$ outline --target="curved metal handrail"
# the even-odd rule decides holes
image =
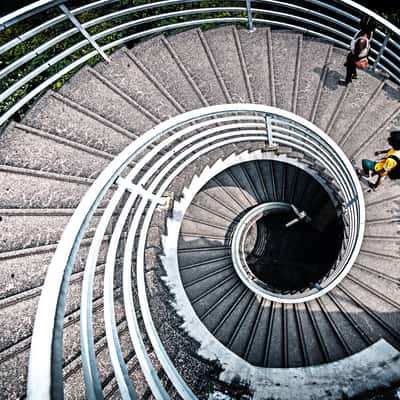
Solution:
[[[104,289],[104,306],[107,340],[116,377],[123,398],[135,398],[123,360],[114,316],[113,283],[116,250],[123,228],[131,211],[134,211],[128,234],[123,266],[123,290],[126,315],[129,330],[141,367],[156,398],[168,398],[152,365],[140,335],[132,291],[132,252],[134,248],[135,237],[139,234],[136,245],[136,280],[140,309],[149,339],[160,363],[169,378],[183,398],[195,398],[191,390],[176,371],[159,338],[152,319],[146,292],[144,273],[144,253],[146,238],[153,213],[168,186],[181,171],[203,154],[226,144],[241,141],[267,141],[264,121],[267,114],[276,124],[287,129],[281,128],[275,132],[277,142],[288,144],[323,164],[327,160],[328,173],[341,189],[344,201],[349,202],[357,195],[358,201],[352,203],[348,210],[350,239],[347,245],[349,254],[345,259],[345,268],[350,268],[361,246],[365,217],[362,191],[356,175],[344,154],[330,138],[309,122],[288,112],[270,107],[253,105],[223,105],[203,108],[180,115],[153,128],[134,142],[115,158],[93,183],[76,210],[63,234],[48,271],[39,304],[32,340],[28,386],[28,397],[32,399],[43,399],[60,396],[62,392],[62,337],[64,306],[69,279],[80,242],[97,206],[106,200],[105,196],[109,193],[111,197],[94,236],[85,267],[81,307],[82,312],[81,331],[82,358],[88,398],[101,398],[102,394],[95,362],[91,315],[91,305],[94,270],[101,241],[110,220],[126,189],[132,192],[123,207],[113,233],[107,256]],[[141,159],[125,177],[125,169],[138,155]],[[140,200],[135,209],[131,208],[139,195]],[[109,191],[115,185],[119,186],[116,191]],[[163,139],[156,146],[155,140]]]
[[[80,32],[84,35],[84,39],[70,46],[32,71],[20,76],[0,94],[0,101],[4,101],[14,95],[24,86],[47,71],[50,67],[66,61],[70,55],[88,45],[94,46],[95,50],[81,56],[77,60],[69,61],[67,65],[30,90],[21,98],[16,99],[13,104],[0,118],[0,125],[4,124],[10,117],[33,98],[70,71],[83,64],[98,54],[104,55],[104,51],[134,40],[157,33],[205,24],[238,23],[261,24],[294,29],[317,36],[333,42],[340,47],[348,48],[350,38],[358,28],[359,18],[363,15],[368,15],[375,19],[387,33],[378,29],[373,40],[370,59],[374,62],[373,68],[377,67],[387,72],[394,81],[400,82],[400,29],[372,11],[350,0],[305,0],[307,8],[281,0],[253,0],[253,4],[264,7],[253,7],[250,1],[243,1],[243,7],[198,7],[166,12],[162,9],[174,6],[185,6],[196,2],[201,5],[203,1],[189,0],[165,0],[143,4],[138,6],[118,5],[116,0],[98,0],[69,11],[65,8],[69,1],[55,0],[40,0],[0,19],[0,31],[16,25],[45,11],[62,7],[67,10],[68,14],[62,13],[21,34],[0,46],[1,55],[36,35],[62,22],[75,17],[87,11],[100,10],[105,6],[113,5],[116,9],[81,24],[76,20],[73,28],[68,28],[0,70],[0,75],[3,79],[57,44]],[[136,15],[145,12],[151,14],[155,9],[161,11],[112,26],[92,36],[88,34],[87,29],[99,26],[103,23],[113,22],[118,18]],[[98,47],[97,41],[117,32],[122,32],[123,38],[112,39]],[[187,21],[169,23],[169,18],[188,17]],[[164,26],[148,27],[161,21],[167,21]],[[138,32],[128,33],[132,27],[139,28]],[[211,17],[204,18],[205,14]],[[147,28],[141,29],[144,24]],[[212,14],[218,15],[212,18]]]

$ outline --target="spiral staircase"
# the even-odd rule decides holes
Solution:
[[[387,131],[399,126],[400,88],[384,74],[360,71],[358,80],[348,87],[339,86],[346,51],[327,41],[299,31],[257,26],[253,32],[234,24],[211,29],[192,28],[169,36],[160,34],[113,53],[110,63],[102,62],[93,67],[83,66],[58,92],[48,90],[31,108],[21,122],[9,122],[0,137],[0,227],[0,297],[0,399],[59,397],[62,392],[65,398],[241,398],[245,399],[394,398],[400,383],[400,352],[399,185],[389,180],[375,192],[358,182],[347,158],[358,164],[363,157],[372,158],[376,149],[386,148]],[[46,320],[46,310],[60,305],[48,301],[53,282],[59,284],[52,271],[57,270],[53,256],[68,250],[56,247],[75,210],[79,213],[90,190],[103,176],[106,181],[87,214],[87,228],[76,232],[80,242],[65,256],[71,273],[69,286],[64,287],[65,315],[57,309],[55,326],[60,328],[51,342],[51,360],[63,367],[43,380],[40,357],[47,359],[46,340],[33,325]],[[322,136],[309,153],[305,144],[313,127]],[[262,273],[265,260],[274,265],[272,272]],[[43,291],[40,313],[36,314],[45,279],[49,291]],[[286,140],[300,130],[306,139]],[[119,174],[106,176],[101,172],[112,167]],[[336,151],[327,154],[327,143]]]

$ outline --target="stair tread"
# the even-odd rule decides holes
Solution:
[[[328,68],[329,68],[326,79],[324,83],[316,114],[314,123],[325,132],[335,111],[345,91],[345,87],[339,85],[339,80],[344,78],[345,68],[343,65],[345,61],[347,52],[341,49],[333,48]]]
[[[396,111],[400,111],[399,100],[400,102],[400,95],[397,86],[387,81],[376,98],[368,104],[365,111],[365,115],[355,127],[351,134],[343,145],[343,148],[350,157],[359,160],[362,158],[366,158],[373,155],[373,151],[385,149],[390,147],[387,143],[388,132],[386,133],[388,128],[397,128],[399,119],[398,116],[394,119],[393,115]],[[382,129],[385,123],[388,125]],[[369,139],[366,144],[366,139]]]
[[[276,98],[276,106],[285,110],[292,111],[293,92],[296,76],[296,63],[298,51],[299,34],[285,31],[272,30],[272,52]]]
[[[200,90],[210,105],[215,104],[224,104],[227,100],[222,89],[211,63],[208,55],[202,43],[199,35],[203,34],[197,30],[189,30],[167,38],[176,52]]]
[[[351,125],[356,121],[360,113],[364,112],[367,105],[381,84],[381,80],[377,79],[363,71],[358,71],[359,78],[347,87],[347,93],[343,101],[340,105],[338,114],[329,132],[330,136],[338,143],[341,143]]]
[[[253,32],[249,32],[247,29],[241,28],[243,29],[238,28],[238,32],[243,51],[250,82],[254,96],[254,102],[257,104],[272,105],[272,90],[270,80],[270,56],[268,53],[268,34],[269,28],[259,27]]]
[[[37,102],[24,119],[25,124],[76,142],[113,154],[117,154],[128,145],[132,142],[132,139],[126,136],[119,131],[116,131],[103,123],[86,114],[82,110],[78,110],[61,101],[61,97],[54,97],[54,95],[47,95]]]
[[[146,67],[174,98],[187,110],[197,109],[203,106],[201,101],[174,59],[171,55],[163,42],[163,37],[157,35],[156,37],[142,42],[135,46],[130,50]]]
[[[204,31],[204,35],[210,48],[217,65],[228,90],[233,103],[247,103],[251,101],[248,94],[238,53],[237,45],[236,45],[233,31],[235,28],[231,26],[227,26]]]
[[[115,91],[103,82],[93,73],[91,67],[85,67],[73,76],[59,91],[59,93],[112,122],[132,132],[138,136],[151,128],[155,122],[150,119]]]
[[[317,90],[320,84],[322,78],[327,57],[330,47],[327,43],[310,38],[303,39],[303,43],[301,57],[301,67],[300,74],[301,78],[299,82],[296,113],[309,121],[313,106],[316,100]]]
[[[41,137],[15,127],[14,129],[9,129],[1,136],[0,143],[0,164],[49,172],[59,173],[59,174],[92,178],[97,176],[105,167],[109,161],[105,159],[75,148],[70,147],[45,137]]]
[[[95,70],[108,79],[119,88],[138,103],[151,112],[155,116],[161,120],[166,120],[176,115],[179,111],[173,103],[162,93],[148,76],[139,68],[134,59],[129,57],[130,53],[127,49],[123,48],[113,53],[112,58],[112,63],[108,64],[104,63],[100,63],[95,66]]]

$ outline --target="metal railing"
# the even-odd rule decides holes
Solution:
[[[114,283],[117,249],[123,250],[122,280],[123,302],[130,336],[141,368],[148,384],[157,400],[169,398],[152,364],[139,328],[139,317],[143,320],[147,336],[161,366],[179,394],[185,399],[197,398],[174,367],[157,333],[151,314],[145,279],[145,244],[152,218],[157,207],[163,207],[166,201],[166,190],[173,180],[188,166],[204,154],[231,143],[255,141],[268,143],[268,137],[272,137],[275,144],[284,144],[325,166],[324,173],[332,179],[339,188],[344,205],[350,204],[346,211],[348,240],[341,259],[341,273],[348,270],[357,257],[362,242],[365,218],[362,190],[352,166],[340,148],[325,134],[309,122],[288,112],[270,107],[241,104],[208,107],[182,114],[158,125],[136,140],[114,159],[91,186],[68,223],[49,267],[39,303],[32,340],[28,384],[28,399],[61,398],[63,390],[62,369],[62,338],[65,302],[70,277],[80,244],[93,215],[99,205],[106,206],[93,238],[86,261],[81,298],[81,353],[87,395],[89,399],[102,398],[102,389],[96,362],[92,317],[93,281],[102,241],[113,215],[117,215],[108,247],[104,277],[104,315],[107,343],[115,376],[122,398],[131,400],[136,397],[123,357],[116,324],[114,298]],[[271,119],[272,132],[267,133],[265,121],[267,117]]]
[[[373,12],[349,0],[305,0],[301,6],[290,0],[236,0],[231,2],[225,1],[224,4],[234,4],[235,6],[208,7],[208,3],[203,0],[166,0],[133,6],[114,0],[103,0],[93,1],[81,7],[70,9],[67,1],[53,0],[40,0],[0,19],[0,36],[9,30],[10,40],[0,44],[0,55],[5,65],[0,71],[0,77],[3,81],[3,90],[0,94],[0,101],[11,104],[0,117],[0,125],[4,124],[10,117],[41,92],[78,67],[98,55],[109,61],[109,57],[104,52],[122,45],[154,34],[206,24],[237,23],[247,24],[251,31],[258,24],[294,29],[326,39],[343,48],[348,48],[350,40],[358,29],[360,18],[365,15],[369,15],[376,20],[378,27],[372,43],[370,58],[373,67],[386,71],[393,80],[400,83],[400,29]],[[51,37],[36,47],[27,46],[27,52],[13,60],[9,54],[44,32]],[[53,56],[57,45],[67,43],[75,38],[64,50]],[[32,20],[32,27],[21,33],[19,27],[30,23]],[[84,22],[78,20],[83,15],[89,19]],[[68,20],[70,25],[59,28]],[[51,35],[51,27],[55,33]],[[53,53],[47,56],[47,52]]]

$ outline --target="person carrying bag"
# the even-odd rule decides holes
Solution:
[[[371,45],[370,45],[376,25],[374,20],[369,16],[365,16],[360,22],[361,29],[356,33],[351,42],[350,47],[350,51],[345,62],[346,72],[346,78],[339,81],[339,83],[345,86],[352,82],[352,79],[357,79],[357,69],[364,69],[368,67],[368,55]]]

